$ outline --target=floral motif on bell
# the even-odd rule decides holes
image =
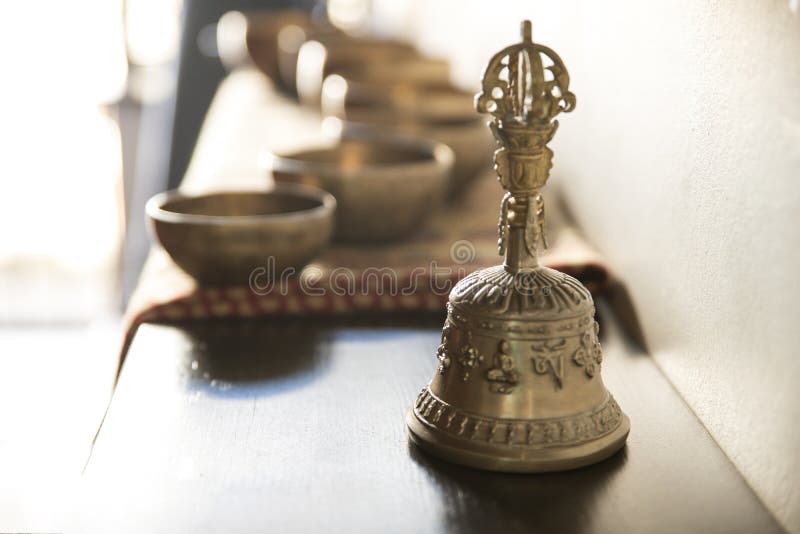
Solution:
[[[593,332],[587,331],[581,335],[580,346],[574,353],[572,358],[574,363],[583,368],[587,377],[591,378],[599,371],[602,360],[602,350],[598,339],[599,329],[599,325],[595,320],[594,325]]]
[[[467,382],[470,370],[480,365],[483,361],[484,357],[472,343],[472,333],[467,331],[467,338],[465,344],[460,349],[458,363],[463,367],[462,380]]]

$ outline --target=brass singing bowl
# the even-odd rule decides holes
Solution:
[[[323,74],[327,76],[333,73],[342,75],[351,80],[375,84],[388,85],[405,84],[409,85],[446,86],[450,79],[450,67],[449,62],[443,59],[425,56],[415,51],[409,54],[399,54],[388,61],[363,61],[363,52],[357,48],[345,54],[340,50],[333,49],[328,58]],[[471,103],[473,96],[469,94]]]
[[[311,24],[298,23],[283,25],[279,30],[277,36],[277,68],[278,74],[277,78],[279,85],[292,94],[296,95],[296,85],[298,57],[302,45],[309,40],[325,41],[346,38],[343,33],[333,27],[327,28],[316,28]]]
[[[351,58],[352,62],[376,63],[382,61],[416,54],[413,47],[405,43],[390,40],[351,36],[333,27],[317,27],[301,24],[290,24],[281,28],[278,34],[278,52],[277,56],[280,84],[296,93],[299,64],[301,76],[307,82],[319,78],[318,84],[321,84],[322,74],[312,75],[316,72],[321,73],[324,66],[329,55],[342,58]],[[301,60],[301,48],[308,42],[313,44],[306,46],[302,55],[305,59]]]
[[[265,161],[276,181],[301,183],[319,187],[333,194],[338,202],[335,236],[338,240],[371,242],[395,239],[409,235],[419,228],[442,202],[452,168],[453,158],[452,151],[444,144],[430,140],[408,137],[378,135],[370,136],[362,131],[358,137],[343,138],[333,146],[305,150],[284,154],[269,154]]]
[[[296,66],[296,88],[300,102],[310,107],[319,108],[323,80],[330,74],[357,75],[366,79],[385,82],[403,79],[413,82],[431,83],[449,80],[449,65],[444,60],[423,56],[415,49],[406,43],[376,39],[348,37],[324,40],[310,39],[301,46],[298,52]]]
[[[465,189],[469,182],[483,171],[490,169],[495,143],[483,118],[474,111],[472,94],[458,89],[447,83],[370,82],[349,80],[339,75],[331,75],[326,78],[323,85],[321,102],[323,115],[339,117],[351,122],[362,123],[382,128],[389,128],[403,133],[435,139],[449,146],[453,151],[455,157],[452,177],[448,187],[448,196],[453,197]]]
[[[303,40],[306,31],[310,30],[312,23],[310,16],[305,11],[294,9],[284,10],[259,10],[245,13],[246,22],[245,39],[246,50],[253,63],[263,72],[275,82],[282,82],[279,70],[279,45],[278,40],[281,30],[290,26],[295,28],[295,33],[300,32]],[[290,39],[291,35],[286,34],[284,39]]]
[[[290,184],[279,184],[271,191],[218,192],[200,195],[188,195],[176,190],[160,193],[151,198],[146,205],[146,211],[154,236],[178,266],[204,285],[224,285],[247,286],[255,275],[272,278],[287,272],[294,274],[316,257],[329,241],[333,230],[336,202],[333,196],[324,191],[306,186]]]

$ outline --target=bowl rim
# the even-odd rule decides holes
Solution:
[[[283,183],[276,182],[270,189],[259,190],[247,189],[217,189],[199,193],[186,193],[179,188],[162,192],[155,195],[148,200],[145,206],[146,215],[154,221],[170,223],[224,225],[247,224],[284,221],[308,220],[330,216],[334,214],[337,203],[335,197],[330,193],[319,188],[303,184]],[[219,195],[249,195],[268,196],[276,193],[308,199],[316,201],[320,204],[310,209],[305,209],[282,213],[247,215],[212,215],[183,213],[168,210],[163,207],[168,202],[179,200],[190,200]]]
[[[416,135],[397,132],[385,133],[368,124],[342,121],[347,132],[330,143],[320,143],[285,152],[277,152],[267,149],[262,154],[263,161],[262,165],[271,171],[298,173],[309,171],[329,175],[333,173],[344,175],[355,175],[390,170],[408,170],[417,167],[441,166],[450,169],[454,163],[455,157],[451,148],[438,140]],[[336,162],[323,162],[300,159],[299,155],[310,152],[336,150],[343,142],[357,141],[373,144],[392,144],[424,150],[429,155],[423,159],[396,162],[368,163],[354,169],[342,170]]]

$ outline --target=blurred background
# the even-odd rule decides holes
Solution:
[[[800,229],[800,20],[797,0],[729,3],[712,0],[647,3],[622,0],[569,3],[537,1],[417,0],[242,1],[204,0],[53,0],[4,4],[0,51],[5,72],[0,90],[0,403],[0,427],[16,429],[0,436],[0,515],[46,518],[57,513],[64,487],[52,481],[78,474],[112,384],[119,344],[117,324],[149,250],[143,203],[156,192],[177,186],[186,171],[206,110],[226,71],[220,58],[217,22],[225,12],[294,7],[328,16],[335,25],[413,41],[423,52],[450,60],[454,84],[473,91],[490,55],[516,38],[519,19],[532,19],[535,40],[553,46],[568,64],[579,109],[555,139],[555,175],[581,227],[628,286],[653,357],[772,512],[789,530],[800,531],[800,492],[795,479],[800,468],[797,385],[800,373],[792,340],[799,320]]]

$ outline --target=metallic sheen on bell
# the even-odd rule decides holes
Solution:
[[[569,89],[569,77],[563,62],[553,50],[532,41],[530,21],[522,23],[522,42],[504,49],[491,59],[482,80],[482,92],[476,96],[476,110],[493,115],[490,127],[499,145],[493,157],[501,186],[508,191],[501,202],[498,245],[505,264],[477,271],[460,281],[450,294],[442,337],[437,353],[438,367],[433,380],[420,393],[407,418],[411,440],[430,453],[450,461],[484,469],[515,472],[540,472],[576,468],[605,459],[624,446],[630,422],[603,384],[600,371],[602,356],[592,295],[577,279],[538,264],[537,249],[546,247],[543,200],[540,192],[549,175],[553,153],[547,146],[558,126],[557,114],[574,110],[576,97]]]

